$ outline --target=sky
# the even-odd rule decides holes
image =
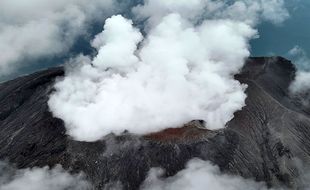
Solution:
[[[259,56],[278,55],[283,56],[289,59],[293,59],[288,54],[289,50],[297,46],[301,47],[308,55],[310,52],[310,25],[306,23],[308,23],[310,19],[310,1],[304,0],[286,0],[286,6],[289,10],[290,16],[285,22],[280,25],[273,25],[269,23],[263,23],[259,25],[258,29],[260,36],[260,38],[251,41],[251,56]]]

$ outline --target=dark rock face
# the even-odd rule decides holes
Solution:
[[[63,122],[59,119],[52,117],[47,105],[48,96],[51,92],[56,77],[64,75],[63,68],[54,68],[0,84],[0,159],[6,159],[15,164],[20,168],[60,164],[65,168],[73,172],[83,171],[96,188],[108,187],[106,185],[118,182],[122,183],[124,189],[138,189],[151,167],[163,167],[166,171],[166,176],[171,176],[183,169],[187,161],[195,157],[211,161],[219,166],[225,172],[240,175],[246,178],[252,178],[258,181],[264,181],[270,186],[278,187],[285,186],[294,189],[302,188],[300,181],[301,164],[305,167],[310,167],[310,108],[304,107],[300,104],[298,99],[290,98],[287,88],[295,75],[295,69],[290,62],[282,58],[253,58],[249,59],[241,74],[235,76],[239,81],[248,84],[246,106],[242,110],[236,113],[234,119],[228,123],[228,128],[217,131],[210,131],[200,128],[203,122],[195,121],[190,123],[179,129],[169,129],[159,133],[147,135],[143,137],[127,134],[120,136],[109,135],[100,141],[91,143],[73,141],[67,136]]]

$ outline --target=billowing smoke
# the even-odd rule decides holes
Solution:
[[[310,77],[310,72],[303,71],[299,71],[296,73],[296,77],[295,79],[291,85],[290,88],[291,90],[294,94],[299,93],[305,93],[309,91],[310,89],[310,83],[309,85]]]
[[[124,4],[133,5],[137,3],[133,0],[127,3],[113,0],[95,0],[90,3],[85,0],[73,0],[63,1],[57,0],[53,1],[41,0],[42,1],[34,0],[23,1],[13,0],[1,0],[0,5],[0,76],[10,74],[23,65],[24,65],[27,59],[34,60],[40,58],[44,58],[58,56],[68,53],[71,47],[80,35],[87,35],[87,26],[97,20],[101,20],[112,14],[121,10],[127,6],[119,6]],[[222,17],[232,16],[243,21],[246,19],[250,21],[256,20],[258,13],[262,15],[261,19],[270,20],[275,23],[281,23],[288,15],[287,11],[283,8],[283,0],[238,1],[227,9],[227,4],[228,0],[219,1],[203,0],[195,0],[193,1],[181,1],[177,2],[169,1],[146,1],[144,7],[136,12],[139,18],[143,18],[153,15],[160,15],[153,17],[158,17],[167,12],[179,11],[182,15],[195,20],[204,16]],[[240,11],[246,11],[245,16],[239,15]]]
[[[246,96],[244,92],[246,87],[234,79],[234,75],[239,72],[249,54],[248,41],[258,35],[252,27],[261,19],[267,19],[273,22],[278,23],[288,16],[283,8],[283,1],[238,1],[234,2],[202,0],[188,1],[160,1],[150,0],[132,9],[137,19],[148,19],[144,30],[147,34],[143,37],[139,30],[133,26],[133,22],[119,15],[107,19],[102,33],[98,34],[92,42],[98,53],[95,57],[80,56],[74,60],[79,66],[67,73],[65,78],[57,82],[55,86],[56,92],[50,97],[49,105],[54,115],[64,120],[69,134],[77,140],[86,141],[95,141],[110,133],[120,134],[126,130],[132,133],[141,134],[156,132],[169,127],[178,127],[187,122],[198,119],[206,121],[206,128],[215,129],[223,128],[227,122],[233,118],[234,112],[243,108]],[[270,6],[282,13],[279,18],[270,15]],[[238,15],[252,13],[243,18]]]
[[[296,46],[290,50],[288,54],[288,55],[293,61],[293,62],[296,66],[297,70],[296,74],[295,79],[290,86],[290,91],[293,95],[298,97],[301,98],[303,104],[305,105],[309,105],[310,103],[310,96],[309,92],[310,88],[310,60],[307,55],[305,51],[300,47]]]
[[[87,35],[87,26],[96,20],[106,17],[105,15],[110,15],[117,9],[114,0],[95,0],[91,2],[84,0],[55,0],[51,1],[47,0],[0,0],[0,7],[0,76],[9,74],[13,72],[25,62],[25,59],[35,59],[43,57],[52,56],[67,53],[79,35]]]
[[[51,169],[47,167],[41,168],[24,169],[18,170],[10,165],[4,162],[0,162],[0,189],[3,190],[64,190],[84,190],[91,189],[90,184],[85,180],[81,174],[72,175],[64,171],[60,166],[54,167],[56,168]]]
[[[145,18],[149,18],[149,22],[153,25],[159,22],[164,15],[171,13],[178,12],[182,17],[186,18],[195,23],[207,18],[210,19],[230,19],[239,21],[253,26],[257,24],[261,21],[268,21],[274,24],[280,24],[286,20],[289,16],[288,12],[284,5],[284,0],[237,0],[239,1],[223,0],[218,1],[212,0],[194,0],[190,1],[182,0],[177,1],[173,0],[160,0],[156,1],[152,0],[145,0],[144,5],[140,5],[132,9],[138,19],[144,20]]]
[[[264,183],[260,183],[250,179],[245,179],[241,177],[223,174],[218,167],[213,165],[209,162],[204,161],[196,159],[190,161],[185,169],[177,173],[175,176],[167,178],[162,178],[162,174],[165,172],[162,169],[154,168],[151,170],[141,189],[150,190],[172,190],[176,189],[181,190],[203,190],[207,189],[214,190],[266,190],[268,189]]]

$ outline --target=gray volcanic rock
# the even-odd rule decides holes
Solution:
[[[108,184],[121,183],[124,189],[138,189],[151,167],[163,167],[166,171],[166,176],[171,176],[183,169],[187,161],[195,157],[211,161],[219,166],[223,172],[240,175],[244,177],[266,182],[268,186],[278,187],[283,186],[294,189],[303,189],[303,183],[300,177],[310,165],[310,108],[302,105],[298,99],[290,97],[288,91],[288,86],[295,76],[295,68],[289,61],[279,57],[265,58],[250,58],[240,74],[236,76],[239,81],[248,84],[246,105],[242,110],[236,113],[234,119],[228,123],[228,127],[222,130],[210,131],[202,128],[203,121],[193,121],[179,129],[170,129],[145,136],[137,136],[127,133],[120,136],[108,135],[103,140],[91,143],[74,141],[66,135],[64,124],[60,119],[53,118],[47,107],[48,96],[52,92],[55,79],[64,75],[63,67],[54,68],[0,84],[0,159],[6,159],[15,164],[19,168],[60,164],[65,168],[73,172],[83,171],[96,188],[109,187]]]

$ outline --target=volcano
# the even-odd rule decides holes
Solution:
[[[96,142],[78,142],[68,136],[63,121],[54,117],[49,110],[47,103],[50,95],[53,91],[53,85],[57,79],[64,76],[64,67],[53,68],[22,77],[0,84],[0,160],[7,160],[18,168],[53,166],[59,164],[72,173],[83,172],[96,189],[100,189],[116,182],[120,182],[125,189],[138,189],[145,179],[151,167],[162,167],[165,171],[165,177],[172,176],[184,168],[187,162],[193,158],[197,158],[210,161],[218,166],[223,172],[264,182],[270,187],[285,187],[293,189],[302,188],[301,178],[302,170],[310,165],[310,107],[303,104],[299,98],[290,96],[288,88],[295,76],[296,70],[291,62],[281,57],[257,57],[248,59],[242,71],[234,77],[240,82],[248,85],[246,105],[241,111],[236,112],[234,118],[227,125],[225,129],[211,131],[204,128],[204,121],[193,121],[179,128],[169,129],[156,133],[140,136],[124,132],[120,137],[111,134]]]

